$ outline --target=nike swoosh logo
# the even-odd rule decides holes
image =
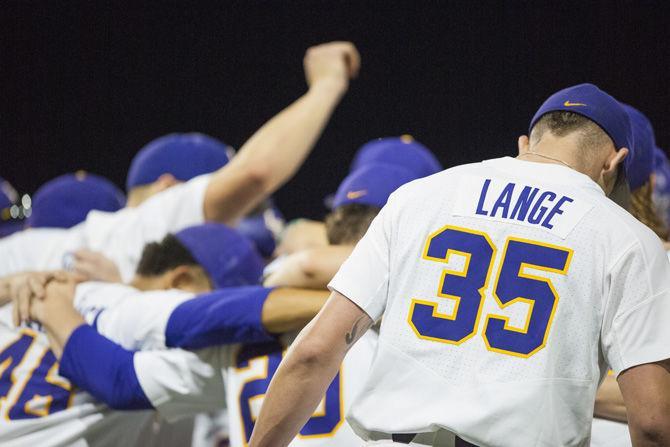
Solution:
[[[353,200],[361,197],[367,194],[367,190],[361,190],[357,191],[351,191],[346,194],[347,199]]]
[[[586,106],[586,104],[582,103],[573,103],[568,100],[566,100],[563,105],[566,107],[582,106]]]

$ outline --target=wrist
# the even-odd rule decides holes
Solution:
[[[345,94],[348,88],[348,81],[344,78],[332,76],[316,79],[310,86],[309,91],[311,94],[312,92],[336,97],[338,99]]]

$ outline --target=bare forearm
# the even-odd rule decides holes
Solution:
[[[279,286],[312,288],[316,289],[321,288],[326,288],[328,284],[337,272],[342,264],[351,253],[354,247],[342,245],[343,246],[330,246],[310,249],[302,252],[296,253],[288,257],[283,265],[265,281],[265,286]]]
[[[325,303],[330,293],[325,290],[277,289],[270,294],[264,304],[262,312],[262,322],[264,327],[268,332],[276,334],[300,330],[318,313]]]
[[[293,176],[307,157],[324,128],[343,93],[344,88],[328,80],[324,80],[312,86],[308,92],[261,127],[243,146],[240,151],[229,164],[213,177],[207,190],[205,212],[208,219],[226,223],[233,222],[254,208]],[[243,185],[231,190],[231,184]]]
[[[47,332],[51,347],[52,350],[55,356],[60,359],[65,345],[70,336],[76,328],[85,323],[84,318],[73,310],[73,312],[60,312],[50,317],[44,319],[42,323]]]
[[[324,391],[332,381],[338,371],[340,362],[332,359],[315,357],[307,352],[303,352],[297,347],[280,366],[271,383],[263,405],[259,419],[262,423],[257,423],[250,442],[250,447],[271,447],[286,446],[293,440],[293,434],[298,432],[313,413],[323,396]],[[290,412],[281,411],[287,408],[291,408]]]

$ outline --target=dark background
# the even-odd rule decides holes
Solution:
[[[5,0],[0,7],[0,87],[1,94],[0,173],[23,192],[33,192],[41,183],[64,172],[82,169],[105,175],[121,186],[133,154],[150,139],[174,131],[202,131],[239,148],[255,129],[305,91],[301,62],[306,47],[328,40],[353,40],[361,50],[363,67],[310,158],[295,179],[277,194],[278,203],[288,216],[322,216],[321,197],[334,190],[345,173],[355,149],[370,138],[410,133],[435,151],[446,166],[514,153],[518,134],[524,133],[535,108],[554,90],[588,80],[644,111],[654,124],[659,145],[670,149],[668,66],[670,59],[670,15],[663,1],[448,1],[179,1]]]

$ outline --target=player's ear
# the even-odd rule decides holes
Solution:
[[[629,153],[629,149],[624,147],[616,151],[611,152],[605,161],[605,163],[603,166],[603,177],[614,177],[620,167]]]
[[[169,272],[168,278],[168,288],[184,290],[198,293],[199,292],[206,292],[211,290],[208,277],[202,268],[197,266],[189,266],[183,265],[175,268]]]
[[[518,147],[519,155],[522,155],[527,153],[531,151],[530,150],[529,139],[527,135],[521,135],[518,139]]]
[[[168,173],[164,173],[154,182],[155,188],[155,192],[159,192],[169,188],[179,183],[179,182],[172,174]]]

